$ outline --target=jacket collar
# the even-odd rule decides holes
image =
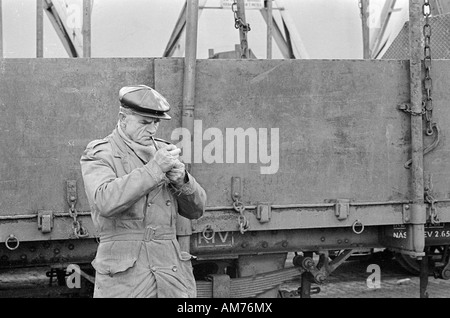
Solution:
[[[126,156],[131,154],[131,152],[132,152],[124,142],[120,136],[118,131],[116,127],[111,134],[111,138],[113,146],[112,148],[113,150],[113,156],[115,157],[122,158]]]

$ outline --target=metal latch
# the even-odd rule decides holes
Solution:
[[[75,204],[77,199],[77,191],[76,180],[67,180],[66,183],[66,187],[67,201],[70,207],[73,204]]]
[[[268,203],[258,203],[257,208],[257,218],[261,223],[265,223],[270,221],[271,217],[271,205]]]
[[[233,201],[240,200],[240,199],[242,195],[242,181],[240,177],[232,177],[231,188],[231,194]]]
[[[42,231],[42,233],[49,233],[52,231],[53,225],[53,213],[54,212],[50,211],[40,210],[42,211],[38,211],[38,229]]]
[[[338,220],[344,220],[348,218],[350,211],[350,200],[348,199],[338,199],[336,200],[335,211],[335,216],[336,216]]]

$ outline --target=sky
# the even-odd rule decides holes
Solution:
[[[168,42],[185,0],[93,0],[92,17],[92,32],[91,57],[161,57]],[[300,39],[306,49],[309,59],[361,59],[363,54],[362,41],[362,27],[358,0],[283,0],[284,7],[294,23]],[[3,28],[3,56],[7,58],[31,58],[36,56],[36,0],[2,0]],[[222,0],[208,0],[206,5],[218,9],[203,9],[199,18],[197,58],[202,59],[208,58],[208,50],[213,49],[215,53],[234,50],[234,46],[239,43],[239,32],[235,29],[233,12],[229,8],[219,9]],[[259,10],[246,10],[246,21],[252,26],[248,36],[249,46],[258,58],[266,58],[266,26]],[[44,57],[51,58],[68,57],[47,16],[44,14]],[[393,13],[392,33],[398,32],[403,25],[407,16],[407,0],[397,0],[396,8],[402,9]],[[82,0],[54,0],[69,5],[81,6]],[[273,59],[283,58],[275,42],[273,42]],[[376,12],[385,0],[372,0],[375,5],[369,10]],[[275,18],[279,18],[279,13],[274,11]]]

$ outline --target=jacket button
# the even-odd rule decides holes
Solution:
[[[177,270],[177,266],[174,265],[172,268],[172,271],[176,272]]]
[[[171,206],[171,202],[169,199],[167,202],[166,200],[166,204],[167,206]]]
[[[149,207],[153,204],[150,202],[146,205]]]

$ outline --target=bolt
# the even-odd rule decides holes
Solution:
[[[345,239],[344,242],[347,243],[350,241],[347,239]]]
[[[313,260],[309,258],[307,258],[303,260],[303,267],[307,269],[311,269],[314,268],[315,264]]]
[[[27,259],[27,255],[23,254],[20,256],[21,260],[26,260]]]
[[[243,242],[241,245],[242,248],[244,248],[248,247],[248,243],[247,242]]]
[[[54,251],[55,254],[59,254],[60,252],[61,251],[57,248],[55,248]]]
[[[408,205],[406,205],[404,206],[405,210],[407,210],[411,207]]]
[[[326,276],[322,273],[320,273],[316,275],[315,279],[318,283],[322,283],[326,280]]]
[[[74,244],[69,244],[68,247],[69,250],[73,250],[75,248]]]
[[[269,247],[268,246],[268,243],[265,241],[262,242],[262,247],[265,248]]]
[[[340,240],[339,238],[337,241],[338,244],[341,244],[342,242],[341,238]]]
[[[283,241],[282,243],[282,247],[286,248],[288,246],[288,242],[287,241]]]
[[[325,241],[325,237],[322,236],[320,239],[323,243]]]

